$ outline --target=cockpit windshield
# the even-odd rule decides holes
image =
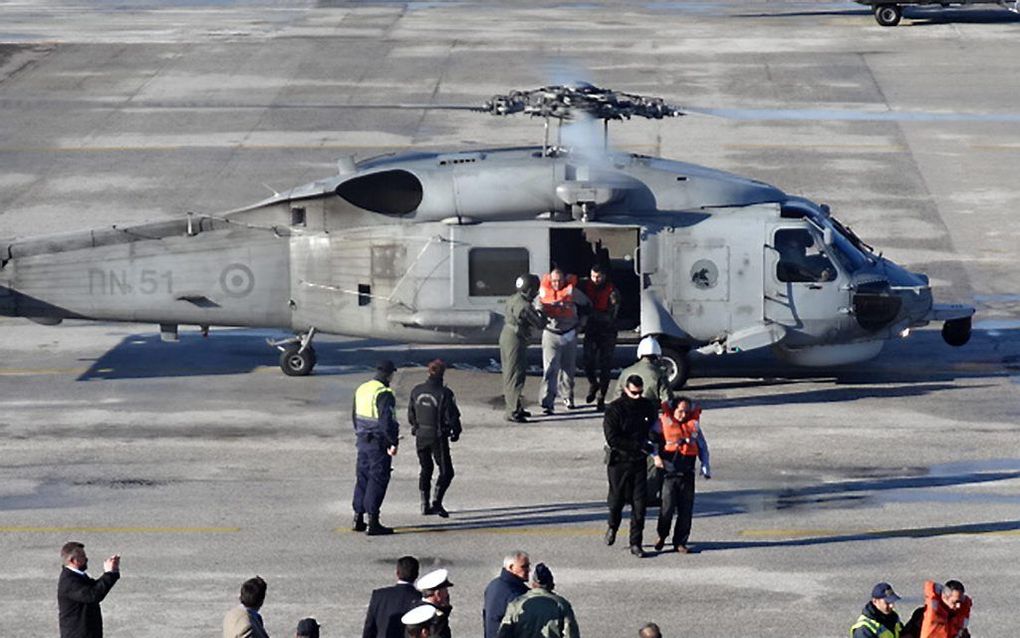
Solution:
[[[863,252],[857,248],[857,245],[841,232],[837,229],[833,234],[831,250],[834,256],[844,267],[847,271],[852,273],[871,263],[871,259]]]
[[[852,273],[874,262],[873,250],[856,235],[852,230],[830,215],[819,206],[808,200],[800,198],[791,198],[783,204],[783,216],[802,216],[808,219],[820,229],[832,228],[832,243],[829,251],[834,259],[838,260],[847,272]]]

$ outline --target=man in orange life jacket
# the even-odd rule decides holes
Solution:
[[[674,512],[678,515],[672,538],[673,550],[683,554],[688,553],[687,544],[690,532],[695,494],[695,458],[701,462],[701,474],[707,479],[711,478],[708,444],[700,425],[701,410],[688,397],[678,397],[667,403],[661,403],[662,410],[658,420],[653,426],[653,459],[655,466],[663,471],[662,503],[657,526],[658,538],[654,549],[661,551],[669,534]]]
[[[928,580],[924,586],[925,605],[919,638],[969,638],[968,623],[972,605],[971,597],[965,595],[964,585],[958,580],[949,580],[944,585]]]
[[[597,400],[597,409],[601,412],[605,407],[605,397],[609,386],[613,356],[617,339],[617,332],[615,324],[620,304],[620,295],[615,287],[608,279],[605,266],[596,263],[590,270],[590,278],[582,280],[579,285],[580,289],[591,302],[591,311],[585,326],[585,336],[583,349],[585,370],[589,385],[586,404]]]
[[[590,302],[577,286],[577,276],[567,276],[558,268],[541,278],[539,297],[535,300],[536,308],[541,310],[548,320],[542,335],[543,380],[540,392],[540,401],[544,414],[552,414],[558,391],[565,405],[569,409],[574,407],[574,378],[576,369],[577,332],[580,325],[579,307],[590,308]]]

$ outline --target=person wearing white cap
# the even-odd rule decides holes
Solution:
[[[433,623],[433,635],[443,638],[451,638],[451,631],[449,625],[449,617],[452,611],[450,600],[449,588],[454,585],[449,579],[449,571],[441,568],[432,571],[420,577],[414,585],[421,593],[423,602],[432,606],[436,609],[436,617]]]
[[[894,604],[901,599],[887,582],[881,582],[874,586],[871,593],[871,600],[867,603],[858,619],[850,630],[852,638],[898,638],[902,630],[902,625],[898,615],[894,608]]]
[[[435,607],[429,604],[422,604],[415,607],[402,615],[401,621],[405,627],[405,635],[409,638],[428,638],[435,635],[433,631],[434,623],[437,616],[437,611]]]

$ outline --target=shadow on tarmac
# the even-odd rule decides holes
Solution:
[[[840,509],[853,507],[881,498],[883,493],[898,490],[933,489],[1020,479],[1020,470],[985,472],[966,472],[935,476],[928,474],[926,469],[916,468],[917,475],[873,478],[790,488],[699,492],[695,502],[695,518],[729,516],[762,511],[803,511],[813,509]],[[445,521],[401,528],[399,533],[420,533],[571,525],[606,521],[606,504],[602,501],[514,506],[451,511],[454,518]],[[1020,529],[1020,521],[897,530],[884,530],[777,541],[737,541],[697,543],[700,550],[732,549],[802,545],[877,539],[895,537],[932,536]],[[970,503],[995,496],[967,494],[958,497]],[[657,517],[657,508],[649,507],[645,526]]]
[[[994,9],[943,8],[939,7],[915,7],[907,6],[903,8],[903,21],[898,27],[925,26],[944,24],[991,24],[1020,22],[1020,16],[1002,8]],[[767,13],[748,13],[734,14],[733,17],[758,19],[767,18],[823,17],[830,16],[871,16],[874,12],[869,8],[863,7],[859,9],[825,9]]]
[[[693,553],[740,549],[755,549],[785,547],[796,547],[899,538],[925,538],[964,534],[983,534],[1001,532],[1010,532],[1020,530],[1020,520],[1013,520],[942,526],[880,530],[857,533],[818,536],[785,540],[701,542],[693,543],[691,549]]]
[[[768,349],[724,356],[692,356],[691,391],[720,390],[794,383],[798,380],[829,381],[837,385],[900,384],[899,388],[876,389],[874,396],[915,396],[949,389],[951,383],[962,378],[991,378],[1017,374],[1020,369],[1020,329],[1011,328],[991,331],[975,330],[969,345],[955,349],[944,344],[937,330],[925,330],[913,334],[907,339],[890,341],[877,359],[847,366],[826,368],[802,368],[779,361]],[[265,344],[266,337],[280,338],[281,332],[232,329],[214,331],[207,339],[196,333],[182,333],[178,343],[162,343],[157,333],[130,335],[91,363],[78,381],[241,374],[264,367],[283,378],[283,373],[276,368],[279,353]],[[315,341],[318,363],[312,375],[325,376],[372,370],[379,359],[390,358],[400,367],[421,367],[435,357],[443,357],[457,369],[498,374],[499,350],[493,346],[413,346],[372,339],[336,340],[324,337]],[[834,389],[805,394],[801,401],[832,400],[861,396],[859,389]],[[634,345],[617,347],[615,368],[624,367],[635,359]],[[540,348],[529,349],[529,368],[540,370]],[[781,394],[774,401],[798,400]],[[583,371],[578,367],[578,382],[584,384]],[[698,377],[715,379],[702,385]]]

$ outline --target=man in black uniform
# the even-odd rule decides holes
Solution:
[[[414,388],[411,393],[408,408],[408,421],[411,426],[411,432],[415,436],[417,453],[420,465],[419,486],[421,501],[421,514],[426,515],[436,514],[444,518],[450,516],[443,506],[443,498],[455,474],[450,453],[450,442],[458,441],[462,430],[459,410],[456,404],[454,393],[444,385],[445,364],[440,358],[428,363],[428,379]],[[434,465],[438,467],[439,474],[436,483],[433,499],[430,504],[429,496]]]
[[[585,402],[590,403],[597,400],[597,410],[601,412],[605,409],[605,400],[611,376],[612,362],[617,340],[616,320],[620,305],[620,294],[612,283],[608,281],[607,268],[600,264],[594,264],[591,269],[589,278],[581,281],[579,287],[591,302],[591,311],[587,319],[583,349],[585,370],[590,387]]]
[[[647,479],[646,458],[651,449],[650,430],[657,417],[658,411],[655,402],[642,397],[644,380],[638,375],[631,375],[626,379],[623,395],[608,405],[604,418],[604,434],[608,449],[607,456],[607,471],[609,486],[608,499],[608,527],[605,537],[606,544],[611,545],[615,542],[617,531],[621,521],[624,504],[629,502],[631,506],[630,533],[629,543],[631,553],[639,558],[645,556],[642,546],[642,537],[645,515],[646,483]]]

